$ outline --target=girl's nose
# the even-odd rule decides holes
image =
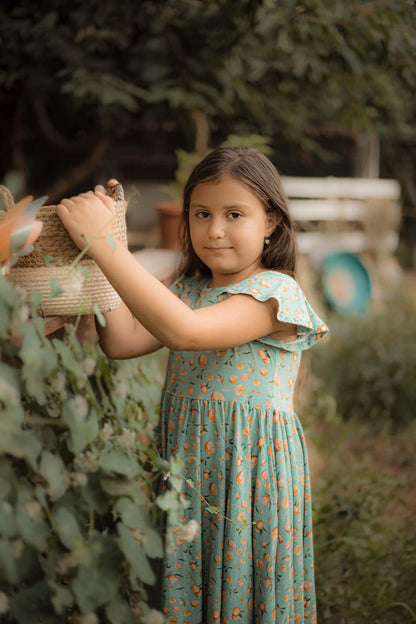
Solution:
[[[216,239],[217,238],[221,238],[224,236],[225,230],[224,225],[221,219],[215,219],[215,218],[211,220],[209,227],[209,231],[208,233],[210,238]]]

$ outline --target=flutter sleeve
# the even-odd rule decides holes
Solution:
[[[299,285],[293,278],[285,274],[274,271],[265,271],[237,284],[224,288],[224,292],[231,294],[248,294],[260,301],[266,301],[270,299],[276,300],[278,304],[277,320],[284,322],[297,325],[297,337],[294,341],[288,342],[276,340],[269,336],[262,337],[258,341],[289,351],[301,351],[311,347],[330,330],[319,317],[310,304]]]

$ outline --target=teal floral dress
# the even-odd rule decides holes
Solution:
[[[161,415],[162,452],[166,458],[181,456],[183,462],[182,475],[194,483],[196,489],[186,486],[190,504],[182,518],[185,527],[191,524],[198,529],[192,542],[186,541],[183,528],[178,527],[174,536],[174,546],[163,561],[162,595],[163,611],[169,624],[276,624],[316,622],[310,480],[305,441],[301,425],[293,409],[293,394],[302,351],[314,345],[328,330],[309,304],[296,281],[287,275],[274,271],[265,271],[235,284],[218,288],[208,288],[209,278],[186,278],[173,285],[172,290],[193,309],[218,303],[235,294],[247,294],[262,302],[272,298],[279,303],[278,320],[297,325],[298,338],[292,342],[277,341],[268,336],[231,348],[197,352],[170,352],[162,400]]]

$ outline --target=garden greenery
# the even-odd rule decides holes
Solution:
[[[323,348],[319,344],[311,355],[312,367],[313,372],[323,383],[328,395],[334,398],[338,413],[345,419],[355,419],[370,422],[376,429],[388,426],[397,429],[414,421],[416,400],[416,351],[415,347],[416,321],[413,303],[400,293],[392,293],[386,301],[383,310],[370,312],[366,315],[349,318],[334,316],[328,321],[331,328],[331,343]]]
[[[80,624],[109,623],[115,624],[154,623],[163,621],[162,614],[149,606],[146,588],[155,582],[155,572],[151,560],[162,556],[164,549],[164,524],[171,526],[176,523],[185,503],[181,492],[182,480],[173,478],[179,466],[160,459],[155,444],[161,378],[158,359],[111,361],[104,356],[93,337],[79,343],[74,325],[67,325],[63,339],[45,337],[44,321],[37,312],[41,298],[34,290],[29,294],[0,277],[0,619],[21,624],[59,624],[69,619]],[[162,492],[157,483],[169,474],[173,475],[170,492]]]

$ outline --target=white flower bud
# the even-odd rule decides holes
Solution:
[[[83,363],[83,368],[85,373],[87,377],[93,374],[96,367],[96,362],[93,358],[89,357],[86,357]]]
[[[123,428],[121,437],[120,438],[121,445],[127,448],[134,448],[136,445],[136,434],[134,430],[129,430],[125,428]]]
[[[126,384],[122,382],[117,382],[114,388],[114,391],[115,395],[123,399],[125,399],[127,395],[127,386]]]
[[[164,624],[165,620],[165,619],[162,613],[154,609],[151,610],[151,611],[142,617],[142,620],[144,624]]]
[[[84,277],[80,272],[74,271],[71,275],[67,283],[61,284],[63,291],[67,294],[71,296],[77,296],[81,292],[84,281]]]
[[[6,614],[9,610],[9,599],[7,595],[3,592],[0,591],[0,615],[2,615]]]
[[[58,372],[54,378],[52,378],[50,383],[53,390],[58,393],[62,393],[65,389],[66,385],[66,379],[65,375],[61,372]]]
[[[82,395],[78,394],[73,397],[75,398],[70,400],[74,410],[78,413],[81,418],[84,419],[86,418],[88,414],[89,408],[88,404],[86,400]]]
[[[101,439],[105,441],[110,439],[114,433],[114,430],[111,424],[107,423],[105,423],[99,434]]]

